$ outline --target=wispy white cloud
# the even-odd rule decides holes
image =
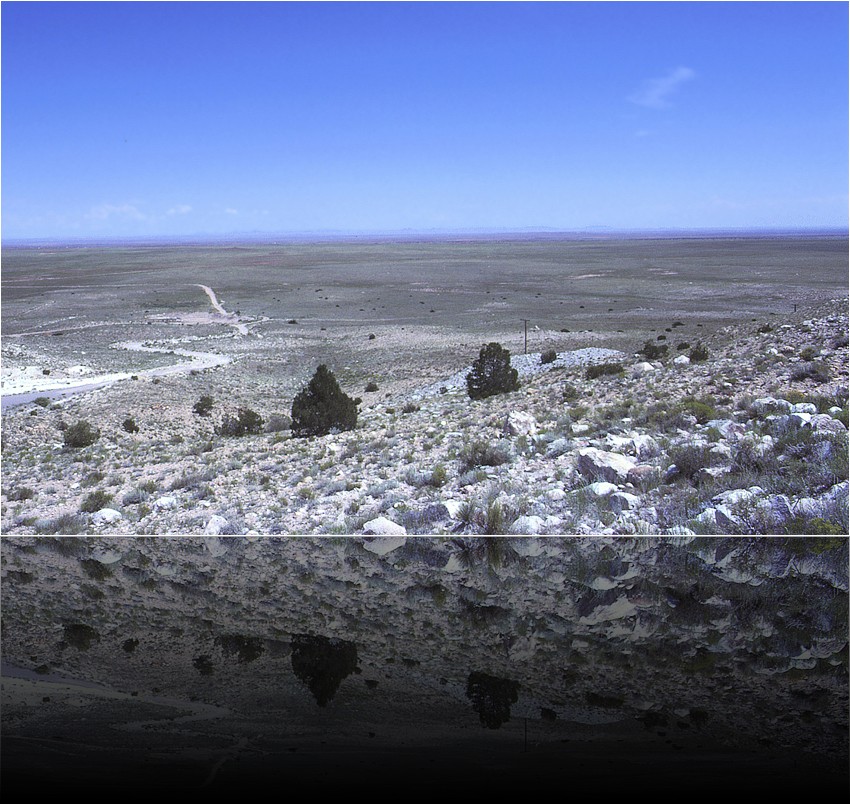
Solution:
[[[91,208],[85,216],[88,220],[104,221],[116,218],[124,220],[146,220],[148,217],[132,204],[123,204],[119,205],[107,204],[102,204]]]
[[[167,215],[171,216],[178,215],[184,215],[190,213],[192,210],[192,206],[183,204],[171,208],[167,211]]]
[[[693,70],[687,67],[676,67],[665,76],[648,80],[635,92],[628,97],[629,101],[638,105],[653,109],[662,109],[671,106],[670,97],[681,85],[694,78],[696,74]]]
[[[238,210],[237,210],[233,208],[229,207],[224,210],[226,214],[231,215],[239,215]]]

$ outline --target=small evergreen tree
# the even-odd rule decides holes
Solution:
[[[341,390],[332,372],[324,365],[320,365],[306,387],[296,395],[292,405],[291,414],[292,423],[291,428],[293,435],[300,436],[324,435],[334,430],[352,430],[356,425],[358,413],[357,400],[351,398]]]
[[[471,399],[481,399],[494,395],[519,390],[518,371],[512,367],[510,361],[510,352],[497,343],[492,342],[482,347],[478,358],[473,364],[471,369],[466,378],[468,394]]]

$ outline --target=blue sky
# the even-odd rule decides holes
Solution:
[[[570,230],[601,226],[623,229],[751,227],[845,227],[848,219],[848,6],[845,2],[501,3],[42,3],[2,2],[2,238],[172,236],[240,232],[369,231],[543,227]]]

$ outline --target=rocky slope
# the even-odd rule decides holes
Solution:
[[[553,363],[542,364],[538,355],[513,356],[523,375],[520,391],[472,402],[461,382],[466,370],[446,369],[444,380],[416,390],[395,389],[389,377],[378,393],[365,393],[356,430],[313,438],[292,438],[281,415],[291,405],[261,395],[237,401],[216,397],[211,417],[193,415],[194,386],[153,381],[102,390],[43,407],[33,404],[7,412],[3,418],[2,530],[8,534],[444,534],[721,534],[848,533],[848,503],[848,321],[846,300],[836,300],[802,316],[756,321],[705,335],[706,360],[688,360],[697,344],[677,341],[675,320],[651,346],[668,346],[667,355],[649,360],[636,343],[632,354],[590,349],[561,353]],[[235,439],[216,435],[214,427],[239,404],[257,410],[271,424],[269,432]],[[98,427],[102,436],[94,445],[74,450],[63,445],[62,428],[83,419]],[[587,378],[587,364],[620,362],[623,372]],[[124,424],[130,417],[140,430],[128,433]]]

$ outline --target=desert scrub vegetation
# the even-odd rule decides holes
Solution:
[[[709,356],[709,350],[702,343],[698,343],[690,352],[688,356],[691,362],[702,362],[707,360]]]
[[[19,502],[31,499],[35,496],[35,492],[31,487],[21,486],[7,492],[7,501],[14,502]]]
[[[102,490],[95,490],[87,495],[83,500],[80,506],[80,510],[85,513],[94,513],[107,506],[109,502],[113,499],[113,495]]]
[[[461,475],[482,466],[489,466],[494,467],[510,462],[511,456],[507,449],[500,445],[494,445],[484,441],[476,440],[463,446],[458,456]]]
[[[194,405],[193,408],[193,412],[197,415],[203,417],[209,416],[212,410],[214,403],[213,398],[208,395],[202,395]]]
[[[72,425],[68,425],[63,432],[64,445],[68,448],[75,449],[83,448],[94,444],[100,437],[100,430],[91,426],[86,420],[81,420]]]
[[[137,433],[139,432],[139,428],[135,421],[132,417],[127,417],[122,423],[122,428],[127,432],[131,434]]]
[[[499,343],[492,342],[483,346],[480,351],[479,356],[473,363],[471,369],[466,377],[466,384],[469,397],[474,400],[483,399],[494,395],[516,391],[520,386],[517,370],[511,366],[510,357],[510,351],[502,347]]]
[[[662,359],[667,355],[669,347],[665,344],[657,344],[649,340],[644,343],[644,345],[639,353],[646,357],[649,360],[658,360]]]
[[[228,414],[224,416],[219,424],[215,429],[217,435],[232,437],[239,437],[250,434],[256,434],[262,431],[264,423],[262,416],[248,408],[239,408],[235,417]]]
[[[590,380],[607,375],[619,375],[623,373],[624,369],[622,363],[603,363],[589,366],[587,367],[585,375],[586,379]]]
[[[325,435],[333,431],[346,431],[355,429],[358,416],[358,402],[350,397],[341,390],[336,378],[325,364],[318,366],[308,385],[295,396],[291,410],[291,430],[293,435],[301,437]]]
[[[84,533],[87,527],[87,523],[86,518],[77,514],[67,513],[51,519],[39,520],[34,525],[36,533],[48,535],[76,535]]]
[[[541,364],[548,364],[554,362],[557,358],[557,353],[555,349],[549,349],[541,353],[540,360]]]
[[[829,368],[824,364],[815,362],[811,362],[798,367],[791,372],[790,377],[791,381],[801,381],[810,380],[817,384],[823,384],[827,382],[831,379]]]

